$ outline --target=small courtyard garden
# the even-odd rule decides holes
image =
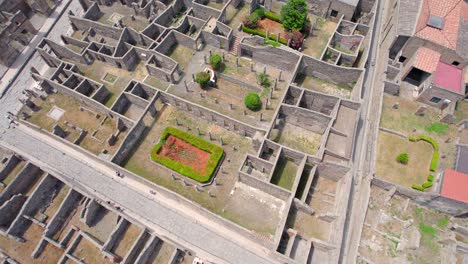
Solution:
[[[217,168],[220,161],[223,156],[223,149],[220,147],[201,138],[173,127],[167,127],[164,131],[158,144],[156,144],[151,153],[153,161],[157,162],[181,174],[199,182],[204,183],[209,182]]]

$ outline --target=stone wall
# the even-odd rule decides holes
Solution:
[[[251,43],[257,41],[261,41],[263,44],[263,38],[256,36],[251,37],[244,37],[241,41],[239,45],[240,55],[252,58],[256,61],[265,64],[278,68],[285,71],[291,71],[295,69],[296,65],[300,58],[300,55],[294,52],[279,48],[275,48],[270,46],[266,46],[252,45]]]
[[[119,39],[123,31],[123,29],[110,26],[104,24],[89,20],[70,15],[69,14],[69,19],[71,24],[74,29],[82,31],[86,31],[90,29],[90,27],[93,31],[102,36],[117,40]]]
[[[51,48],[52,51],[56,54],[58,58],[71,60],[77,63],[86,64],[90,64],[91,62],[86,59],[82,54],[79,54],[71,50],[64,46],[47,39],[42,40],[44,41],[47,46]]]
[[[115,227],[108,239],[104,244],[102,248],[103,251],[108,251],[110,252],[114,246],[118,241],[118,240],[122,239],[122,236],[127,229],[130,225],[130,222],[129,222],[123,218],[121,218],[121,219]]]
[[[3,182],[4,180],[12,171],[19,163],[21,160],[15,155],[11,155],[8,159],[8,160],[3,166],[0,172],[0,182]]]
[[[34,182],[39,177],[42,172],[39,168],[28,162],[23,169],[19,172],[15,178],[3,191],[0,195],[0,205],[2,205],[14,195],[20,193],[25,193],[31,186]]]
[[[420,102],[440,108],[443,108],[445,104],[444,99],[446,99],[450,100],[452,103],[460,100],[464,98],[464,95],[453,92],[449,90],[432,85],[431,87],[427,88],[420,94],[416,100]],[[438,103],[434,103],[430,101],[432,97],[437,97],[443,99],[439,102]]]
[[[389,80],[384,80],[384,92],[391,95],[398,95],[400,91],[400,85],[394,82],[388,81]]]
[[[150,234],[145,230],[143,230],[138,237],[127,254],[124,258],[122,262],[124,264],[131,264],[135,263],[136,259],[143,248],[149,239],[150,238]]]
[[[308,56],[303,56],[299,68],[299,72],[308,76],[313,76],[336,84],[345,85],[352,88],[358,80],[363,72],[363,69],[336,66],[316,59]]]
[[[84,217],[84,223],[85,221],[86,225],[91,226],[94,224],[96,217],[100,212],[102,210],[107,210],[101,206],[96,200],[92,199],[91,200],[86,207],[86,209]]]
[[[1,206],[0,207],[0,227],[4,228],[8,228],[13,221],[17,216],[21,209],[24,203],[27,199],[27,197],[22,194],[15,194]]]
[[[285,201],[291,196],[291,193],[288,191],[273,184],[271,184],[267,182],[262,181],[256,178],[242,172],[238,172],[238,177],[239,181],[249,186],[260,190],[272,196],[282,200]]]
[[[353,18],[355,12],[356,6],[353,6],[339,0],[332,0],[330,4],[328,11],[328,16],[331,16],[332,10],[338,11],[335,17],[336,18],[340,18],[338,17],[344,16],[344,19],[349,20]]]
[[[192,4],[192,11],[195,17],[197,17],[204,20],[208,20],[211,17],[216,18],[216,19],[220,16],[221,12],[220,11],[209,6],[207,6],[194,2]]]
[[[197,105],[183,99],[167,93],[161,92],[161,98],[164,103],[169,104],[176,107],[180,110],[188,112],[193,114],[198,117],[206,120],[212,123],[212,124],[216,124],[231,131],[235,131],[239,132],[243,136],[253,137],[256,132],[265,133],[265,131],[258,129],[247,124],[241,122],[199,105]]]
[[[402,196],[410,199],[414,202],[420,205],[452,215],[459,215],[464,213],[468,213],[468,204],[458,201],[443,197],[436,193],[428,192],[423,192],[412,189],[395,184],[379,178],[373,178],[371,183],[372,185],[388,191],[393,188],[396,188],[396,193]]]
[[[331,121],[331,117],[320,113],[305,109],[297,107],[286,105],[282,105],[279,113],[281,118],[285,117],[285,121],[292,124],[319,134],[324,134]]]
[[[62,226],[66,221],[70,215],[76,208],[78,206],[79,200],[81,200],[83,196],[75,190],[70,189],[66,197],[55,214],[50,221],[46,227],[44,234],[44,236],[49,238],[53,238],[58,231],[62,228]]]
[[[41,182],[28,199],[24,205],[18,216],[15,220],[10,227],[7,232],[8,233],[14,236],[20,237],[24,232],[27,228],[26,228],[30,222],[24,216],[34,217],[38,211],[52,200],[52,196],[60,181],[48,174]]]
[[[164,243],[158,237],[154,236],[153,236],[150,241],[150,242],[147,243],[140,254],[137,258],[135,262],[136,263],[147,263],[150,261],[148,261],[150,257],[154,252],[156,248],[156,246],[160,243]]]

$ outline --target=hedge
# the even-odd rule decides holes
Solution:
[[[438,142],[434,139],[430,137],[422,135],[421,136],[415,137],[409,137],[409,140],[413,142],[416,142],[421,140],[427,142],[433,146],[434,151],[431,162],[430,167],[430,171],[434,171],[433,172],[437,170],[440,153],[439,152],[439,146]]]
[[[433,182],[426,182],[422,184],[422,187],[425,189],[429,188],[433,186]]]
[[[244,32],[245,32],[249,34],[252,34],[260,36],[264,38],[266,38],[266,33],[264,30],[258,29],[252,29],[245,26],[242,26],[243,33]],[[288,42],[285,38],[281,37],[280,36],[279,40],[280,43],[287,46]],[[276,37],[277,38],[275,34],[269,34],[269,39],[276,41]]]
[[[275,21],[279,23],[282,23],[280,15],[277,14],[266,10],[261,8],[259,8],[255,10],[252,12],[257,14],[262,18],[267,18],[271,20]]]
[[[427,181],[432,182],[433,182],[434,178],[435,177],[431,174],[430,174],[427,179]]]
[[[424,191],[424,188],[422,186],[415,184],[414,184],[410,187],[416,190],[423,191]]]
[[[207,141],[202,138],[178,129],[174,127],[167,127],[162,134],[159,143],[154,146],[150,154],[153,161],[161,164],[166,167],[201,183],[207,183],[211,178],[223,156],[224,152],[223,148]],[[170,135],[171,135],[184,141],[199,149],[211,154],[204,172],[200,172],[188,166],[167,157],[158,154],[165,141]]]

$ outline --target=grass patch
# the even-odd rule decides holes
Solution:
[[[213,175],[225,151],[221,147],[211,143],[201,138],[186,132],[173,127],[167,127],[162,134],[159,143],[155,145],[151,152],[151,156],[152,160],[181,174],[202,183],[205,183],[209,181]],[[165,142],[165,140],[171,135],[180,139],[199,149],[211,154],[204,172],[200,172],[188,166],[167,157],[157,154]]]
[[[449,128],[449,126],[450,125],[446,124],[440,122],[436,122],[438,123],[434,123],[424,129],[428,132],[432,132],[441,135],[445,135],[447,132]]]
[[[436,225],[441,228],[447,227],[449,222],[449,218],[448,216],[444,216],[444,218],[438,221]]]
[[[291,190],[294,183],[295,178],[297,170],[297,166],[296,165],[293,161],[286,158],[281,158],[278,162],[272,177],[271,182],[272,183],[288,190]]]

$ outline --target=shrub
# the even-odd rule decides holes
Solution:
[[[290,0],[281,8],[281,20],[285,28],[293,30],[302,30],[304,25],[307,18],[307,4],[305,0]]]
[[[264,17],[268,18],[269,19],[277,22],[279,23],[283,22],[281,20],[281,17],[277,14],[272,12],[266,11],[264,13]]]
[[[152,160],[181,174],[202,183],[208,182],[211,178],[224,154],[223,148],[194,135],[173,127],[167,127],[164,131],[160,139],[160,143],[156,144],[151,151],[151,156]],[[202,173],[188,166],[162,155],[158,155],[159,150],[163,145],[165,141],[170,135],[181,139],[199,149],[211,154],[204,172]]]
[[[207,87],[208,84],[210,80],[210,74],[206,72],[202,71],[203,72],[198,72],[195,77],[195,81],[200,84],[201,87],[203,88]]]
[[[259,110],[261,106],[261,102],[260,97],[257,93],[249,93],[245,96],[244,101],[244,103],[247,108],[253,111],[255,111]]]
[[[217,54],[212,54],[210,57],[210,64],[213,68],[215,70],[219,70],[221,66],[222,62],[222,58],[221,55]]]
[[[258,14],[254,12],[255,13],[250,14],[248,18],[243,21],[244,25],[247,27],[252,29],[257,28],[258,24],[258,22],[260,18]]]
[[[410,187],[413,189],[420,191],[424,191],[424,188],[422,186],[415,184],[414,184]]]
[[[268,75],[267,75],[263,73],[259,73],[257,76],[258,81],[262,87],[263,86],[265,88],[269,88],[271,85],[271,81],[269,79]]]
[[[265,10],[261,8],[259,8],[253,11],[255,12],[252,13],[256,13],[258,15],[260,19],[263,19],[265,16]]]
[[[431,174],[430,174],[427,179],[427,181],[432,182],[433,182],[434,178],[435,177]]]
[[[287,33],[286,35],[286,39],[291,39],[291,41],[290,46],[295,49],[299,49],[302,45],[304,38],[303,34],[300,32],[296,30],[291,33]]]
[[[405,165],[408,164],[409,160],[409,156],[408,153],[402,153],[398,155],[396,159],[397,161],[398,162]]]
[[[433,186],[433,182],[426,182],[422,184],[422,187],[425,189],[429,188]]]

